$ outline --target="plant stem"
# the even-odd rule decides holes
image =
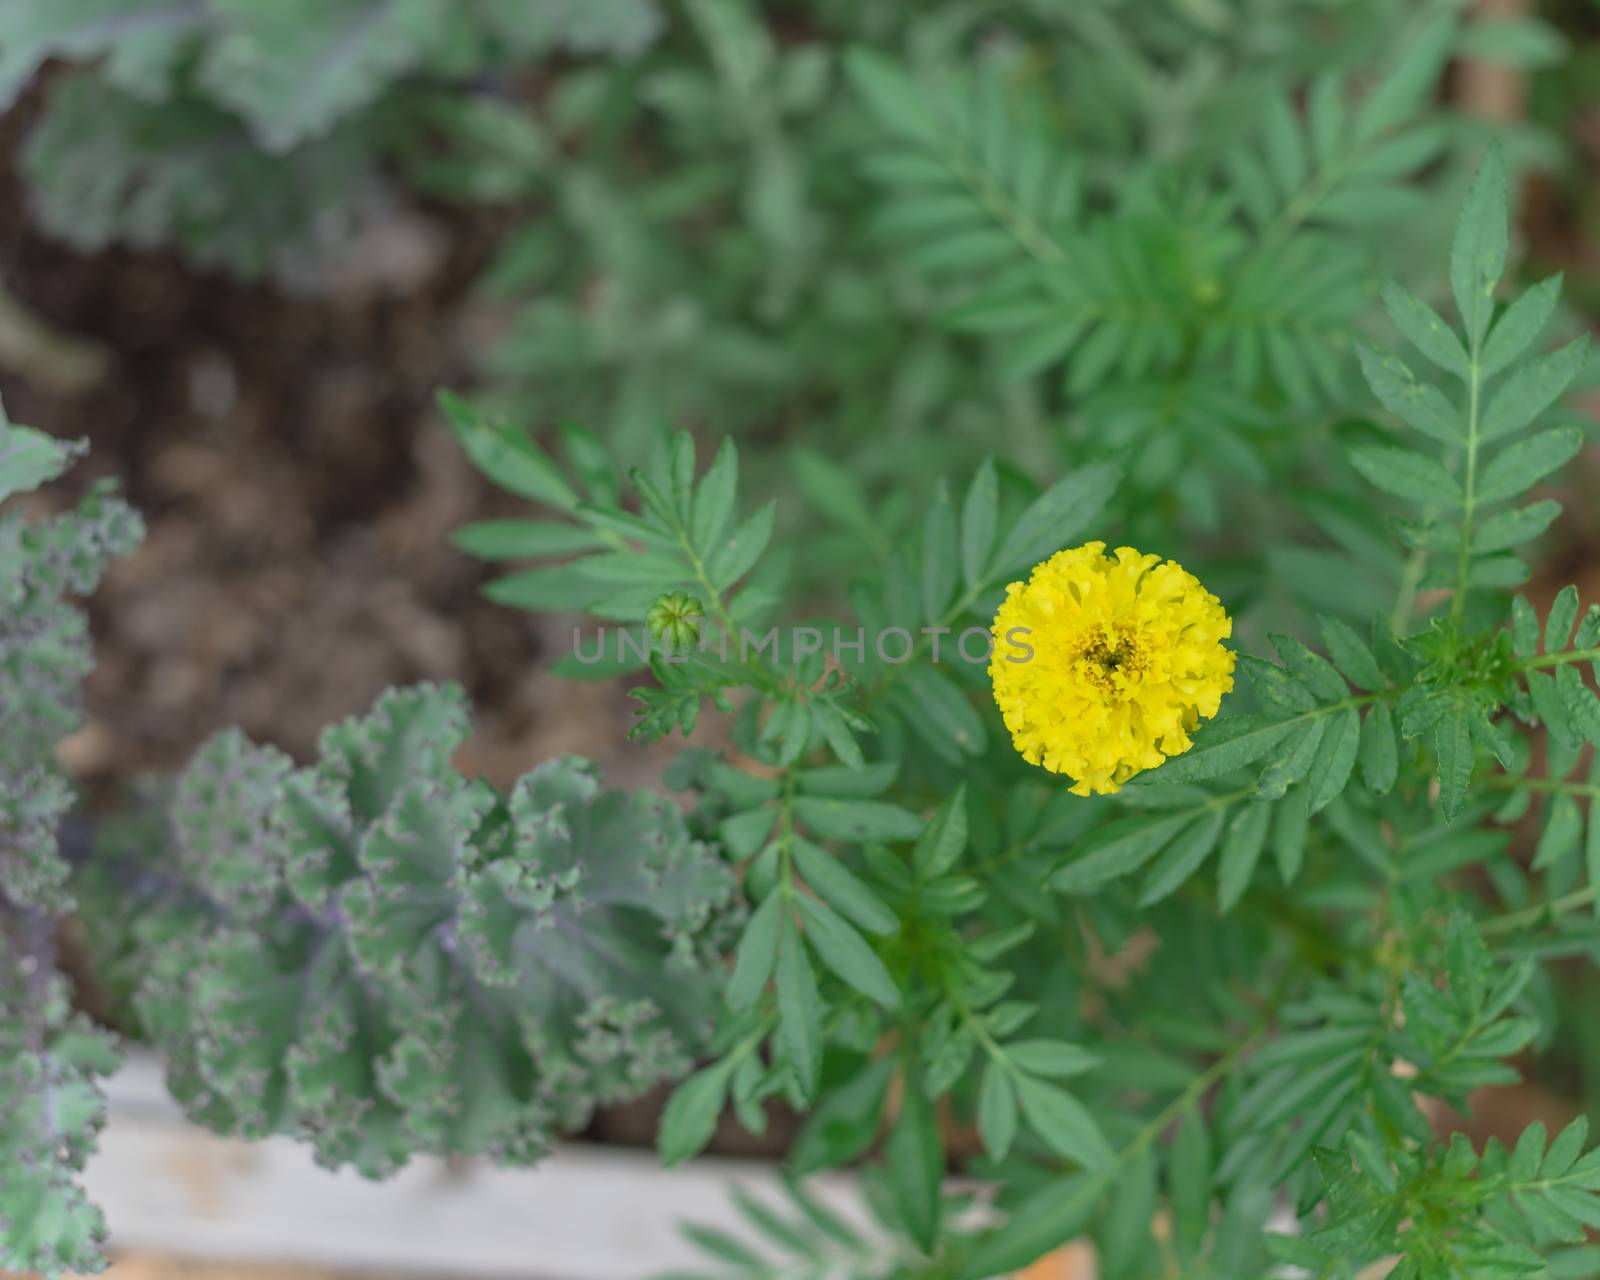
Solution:
[[[1468,382],[1469,388],[1468,428],[1457,572],[1457,584],[1451,607],[1452,626],[1458,631],[1463,620],[1470,576],[1476,477],[1479,445],[1479,425],[1482,376],[1476,343],[1470,357]]]
[[[1487,936],[1507,932],[1513,932],[1527,925],[1536,923],[1547,916],[1553,918],[1592,903],[1600,892],[1600,886],[1591,885],[1546,902],[1497,917],[1479,924],[1480,933]]]
[[[1564,665],[1586,661],[1600,659],[1600,647],[1593,647],[1580,650],[1574,650],[1525,659],[1516,664],[1516,669],[1525,670]]]

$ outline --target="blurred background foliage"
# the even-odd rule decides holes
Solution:
[[[11,99],[46,59],[56,59],[20,155],[30,205],[43,228],[78,248],[173,246],[196,265],[314,290],[366,226],[417,200],[496,211],[494,249],[473,289],[503,314],[479,353],[483,377],[519,415],[590,423],[635,456],[661,421],[782,443],[782,465],[811,489],[834,481],[793,450],[848,451],[851,473],[870,493],[890,480],[908,509],[907,469],[928,477],[971,462],[1003,431],[1021,465],[1152,432],[1162,334],[1128,348],[1144,402],[1081,372],[1070,389],[1047,377],[1049,351],[1022,351],[978,317],[947,323],[982,275],[1010,265],[993,229],[922,243],[949,211],[900,216],[871,169],[879,131],[843,73],[844,51],[862,44],[920,70],[954,108],[945,139],[1011,199],[1021,158],[984,149],[999,117],[1025,118],[1037,146],[1070,158],[1071,205],[1055,211],[1073,234],[1104,235],[1113,212],[1143,221],[1132,261],[1103,243],[1111,267],[1097,297],[1112,306],[1163,296],[1209,324],[1243,286],[1256,310],[1279,307],[1291,283],[1306,350],[1321,351],[1313,326],[1347,324],[1367,281],[1431,257],[1482,136],[1476,122],[1433,110],[1445,57],[1465,54],[1536,73],[1535,111],[1512,131],[1512,157],[1576,189],[1594,161],[1569,131],[1594,80],[1561,28],[1589,20],[1580,10],[1469,21],[1446,47],[1428,47],[1441,6],[1382,0],[1090,0],[947,0],[937,5],[626,0],[528,5],[506,0],[341,0],[261,6],[226,0],[5,0],[0,5],[0,104]],[[1398,63],[1397,114],[1429,128],[1368,173],[1288,139],[1268,103],[1362,87]],[[1307,282],[1296,268],[1333,231],[1351,239],[1352,269]],[[1265,334],[1244,334],[1293,393],[1315,373]],[[1147,492],[1183,461],[1169,443],[1142,466]],[[1199,488],[1195,518],[1215,525],[1218,499]],[[1246,436],[1279,424],[1241,421]]]

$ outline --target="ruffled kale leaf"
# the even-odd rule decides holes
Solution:
[[[79,722],[79,683],[93,664],[85,619],[65,597],[92,591],[111,559],[132,549],[141,535],[140,519],[126,505],[99,486],[74,511],[32,522],[10,510],[0,517],[0,906],[0,1268],[56,1274],[101,1269],[102,1217],[75,1182],[104,1117],[96,1080],[115,1064],[109,1039],[72,1014],[68,988],[54,967],[54,915],[72,909],[68,867],[58,851],[57,829],[73,794],[56,760],[56,743]],[[34,489],[63,473],[81,448],[9,422],[0,410],[0,500]]]
[[[285,1131],[311,1142],[320,1161],[384,1177],[415,1152],[488,1155],[509,1163],[529,1163],[547,1152],[555,1132],[582,1125],[597,1102],[631,1097],[657,1081],[684,1073],[708,1036],[734,914],[735,879],[715,849],[691,839],[679,809],[655,794],[602,790],[597,769],[570,756],[527,773],[505,797],[450,765],[469,727],[466,700],[456,687],[424,686],[385,694],[370,714],[328,729],[317,765],[295,770],[283,754],[226,731],[202,748],[180,780],[169,810],[177,886],[157,866],[107,865],[101,875],[147,894],[131,929],[142,976],[134,1001],[140,1022],[167,1059],[171,1089],[197,1122],[250,1137]]]

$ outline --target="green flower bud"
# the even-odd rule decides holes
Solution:
[[[699,599],[685,592],[677,591],[660,595],[647,613],[646,624],[651,639],[663,641],[668,648],[676,652],[685,651],[699,639],[705,609]]]

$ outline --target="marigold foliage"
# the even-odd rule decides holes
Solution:
[[[1075,795],[1112,794],[1133,776],[1189,749],[1192,731],[1217,713],[1222,696],[1232,689],[1235,657],[1222,643],[1233,627],[1219,600],[1176,563],[1123,546],[1108,556],[1102,541],[1059,552],[1035,567],[1027,581],[1010,583],[993,625],[995,648],[989,668],[995,698],[1016,748],[1028,762],[1071,777]]]
[[[1582,1170],[1549,1192],[1542,1131],[1530,1130],[1500,1177],[1497,1154],[1436,1137],[1418,1097],[1462,1106],[1476,1089],[1515,1082],[1518,1057],[1549,1042],[1557,985],[1533,958],[1550,946],[1593,953],[1600,828],[1581,808],[1600,788],[1600,765],[1572,782],[1582,745],[1600,742],[1600,704],[1579,671],[1600,658],[1600,614],[1563,591],[1545,621],[1503,592],[1520,579],[1505,553],[1547,528],[1557,503],[1500,509],[1571,456],[1575,431],[1531,434],[1584,365],[1583,345],[1528,357],[1555,304],[1550,285],[1490,310],[1505,265],[1505,179],[1492,158],[1469,195],[1451,259],[1460,330],[1415,295],[1390,287],[1382,297],[1399,331],[1466,386],[1452,396],[1390,357],[1355,351],[1322,390],[1349,415],[1373,414],[1356,365],[1385,410],[1447,448],[1440,463],[1376,421],[1341,425],[1326,491],[1287,490],[1311,546],[1278,546],[1266,559],[1294,571],[1279,594],[1250,543],[1203,564],[1215,596],[1179,566],[1081,538],[1147,525],[1177,544],[1182,504],[1129,500],[1120,449],[1093,450],[1044,487],[997,459],[974,467],[962,494],[934,482],[911,534],[845,469],[802,454],[818,511],[859,537],[842,627],[907,633],[901,655],[835,653],[836,671],[784,641],[734,660],[654,664],[639,728],[654,738],[728,712],[729,751],[684,751],[667,779],[696,797],[692,828],[721,840],[750,900],[709,1059],[674,1093],[661,1122],[661,1153],[676,1162],[704,1147],[725,1107],[758,1130],[775,1095],[807,1111],[790,1159],[797,1173],[866,1161],[886,1246],[858,1265],[864,1275],[989,1277],[1017,1272],[1071,1238],[1092,1238],[1105,1277],[1265,1275],[1287,1262],[1338,1277],[1404,1254],[1398,1275],[1439,1280],[1532,1274],[1536,1254],[1554,1275],[1593,1274],[1594,1248],[1563,1249],[1596,1216],[1580,1126],[1550,1147],[1549,1167]],[[702,475],[690,436],[660,437],[626,495],[611,450],[570,429],[555,456],[524,430],[448,405],[466,450],[495,482],[546,508],[540,519],[470,527],[460,545],[488,558],[531,562],[487,585],[492,597],[538,611],[582,600],[597,619],[642,629],[661,590],[695,593],[717,630],[771,616],[794,546],[774,537],[771,505],[739,520],[739,457],[725,440]],[[760,1255],[706,1231],[695,1237],[743,1276],[821,1274],[857,1245],[797,1200],[790,1210],[744,1205],[771,1249]],[[998,1186],[999,1225],[967,1228],[942,1181],[950,1161]],[[1549,806],[1532,864],[1517,856],[1509,825],[1536,802]],[[944,1107],[975,1128],[983,1154],[948,1151]],[[1233,390],[1259,410],[1284,411],[1271,385],[1251,372]],[[1549,778],[1531,775],[1534,752],[1518,721],[1550,728]],[[1095,351],[1147,355],[1132,335],[1064,354],[1076,373]],[[881,107],[922,136],[915,107],[880,79]],[[1392,529],[1374,510],[1366,479],[1409,505]],[[1310,107],[1325,144],[1339,117],[1325,83]],[[993,659],[963,660],[957,640],[973,630],[997,642]],[[1240,603],[1238,660],[1219,595]],[[1028,662],[1003,663],[1019,622]],[[1294,1236],[1276,1234],[1283,1205],[1293,1209]],[[1071,785],[1024,761],[1066,766]],[[895,152],[905,174],[935,172]],[[1275,502],[1267,484],[1240,502]]]

